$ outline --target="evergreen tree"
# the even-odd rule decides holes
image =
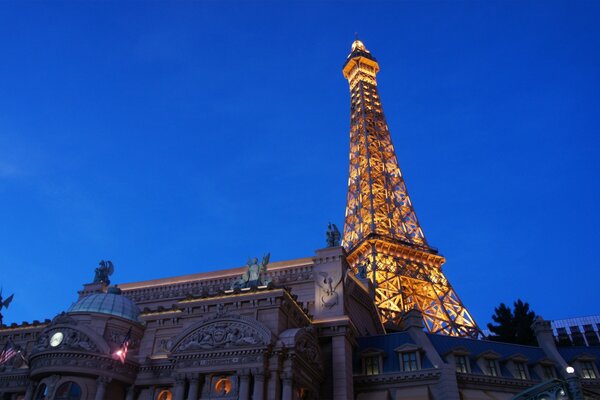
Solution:
[[[487,324],[488,328],[494,335],[489,336],[489,340],[528,345],[536,345],[536,338],[533,330],[531,327],[536,317],[535,311],[530,310],[529,304],[519,299],[514,303],[514,311],[509,307],[502,303],[495,309],[495,313],[492,317],[493,321],[498,325]]]

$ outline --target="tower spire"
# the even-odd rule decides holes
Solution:
[[[352,44],[351,52],[343,68],[344,77],[349,80],[351,96],[351,129],[349,186],[343,240],[344,245],[348,250],[370,235],[375,234],[403,242],[417,247],[428,248],[425,237],[416,217],[395,153],[377,89],[376,75],[379,70],[379,66],[376,60],[360,40],[356,39]]]
[[[349,83],[351,99],[350,158],[347,201],[342,243],[348,252],[348,261],[354,273],[365,268],[374,288],[373,296],[383,323],[394,328],[401,325],[404,314],[414,308],[421,310],[426,328],[431,332],[460,336],[476,336],[481,332],[440,269],[445,259],[430,247],[420,226],[400,170],[377,88],[376,75],[379,71],[379,64],[361,40],[356,39],[352,44],[350,53],[343,67],[343,74]]]

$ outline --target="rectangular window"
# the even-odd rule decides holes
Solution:
[[[402,353],[401,357],[402,363],[402,370],[405,371],[414,371],[418,370],[417,360],[417,356],[416,352],[404,352],[406,353]]]
[[[524,380],[528,379],[527,374],[527,369],[526,364],[521,362],[520,362],[515,363],[515,364],[517,375],[518,378]]]
[[[583,361],[585,362],[581,362],[581,367],[582,377],[586,379],[596,379],[596,373],[594,369],[593,363],[590,361]]]
[[[463,355],[456,355],[455,357],[456,367],[456,371],[459,372],[464,373],[468,373],[467,362],[467,357]]]
[[[497,366],[496,361],[491,359],[486,360],[486,362],[489,376],[499,376]]]
[[[376,375],[380,373],[379,368],[379,357],[377,356],[373,356],[364,358],[365,374],[368,375]]]
[[[543,365],[543,370],[544,378],[547,379],[551,379],[555,378],[555,370],[553,366],[545,365],[544,367]]]

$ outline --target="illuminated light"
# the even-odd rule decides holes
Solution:
[[[568,374],[572,374],[576,371],[575,370],[572,366],[567,366],[566,369],[565,369]]]

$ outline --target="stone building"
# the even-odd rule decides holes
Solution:
[[[376,88],[377,62],[360,41],[355,41],[344,68],[352,96],[351,160],[349,192],[343,243],[336,227],[328,232],[328,246],[307,258],[269,263],[269,257],[251,260],[245,267],[111,286],[108,279],[113,265],[101,264],[92,283],[85,284],[68,309],[53,319],[0,327],[0,347],[11,343],[21,351],[0,367],[0,400],[175,400],[230,399],[252,400],[349,399],[371,400],[406,399],[600,399],[599,348],[590,338],[584,345],[556,340],[550,322],[539,319],[534,325],[539,346],[525,346],[487,341],[441,271],[444,258],[426,243],[402,180]],[[372,199],[370,208],[363,200]]]

